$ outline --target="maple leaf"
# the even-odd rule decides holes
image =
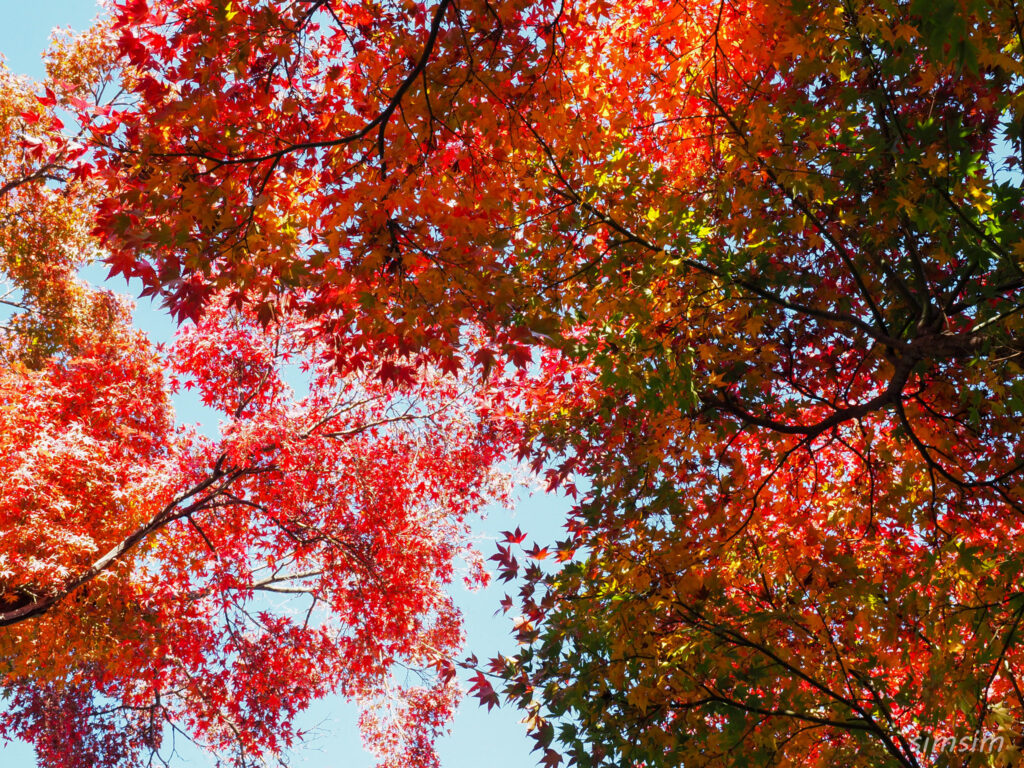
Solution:
[[[506,531],[502,531],[501,534],[504,538],[505,542],[513,544],[519,544],[526,540],[526,535],[517,527],[514,532]]]
[[[546,559],[550,553],[549,549],[546,547],[541,547],[537,544],[535,542],[533,547],[524,551],[527,556],[538,561]]]
[[[470,678],[471,685],[468,693],[478,699],[481,705],[485,705],[489,711],[500,704],[497,694],[483,672],[478,672]]]

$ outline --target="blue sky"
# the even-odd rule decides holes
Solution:
[[[443,768],[528,768],[536,764],[536,756],[530,754],[531,744],[516,712],[500,709],[487,713],[473,701],[466,701],[460,709],[451,734],[439,746]],[[42,73],[40,56],[54,27],[86,28],[98,10],[93,0],[41,0],[32,4],[21,0],[0,0],[3,22],[0,26],[0,50],[11,70],[38,78]],[[318,737],[306,747],[292,752],[291,761],[296,768],[371,768],[373,760],[361,747],[355,725],[355,709],[340,700],[329,699],[317,704],[303,719],[307,725],[320,724]],[[499,509],[475,527],[481,549],[489,556],[498,531],[519,526],[543,543],[559,537],[559,527],[567,507],[563,499],[539,495],[523,499],[514,512]],[[509,618],[493,615],[504,589],[497,585],[473,594],[455,586],[455,596],[465,614],[470,650],[483,659],[500,652],[511,653],[515,647],[508,634]],[[166,340],[173,331],[173,325],[164,313],[144,299],[137,309],[136,322],[156,340]],[[32,750],[23,743],[0,744],[0,764],[5,768],[34,768],[37,764]],[[177,768],[211,766],[212,761],[193,749],[182,748],[171,764]],[[195,403],[183,399],[175,402],[180,420],[190,422],[202,421],[202,412]],[[105,270],[94,266],[85,275],[91,282],[102,282]],[[114,290],[132,292],[122,282]]]

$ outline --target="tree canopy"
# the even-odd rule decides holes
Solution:
[[[31,476],[1,496],[11,511],[9,552],[39,565],[11,567],[3,595],[20,620],[1,639],[19,705],[6,726],[44,741],[54,733],[37,713],[56,697],[100,695],[170,713],[210,739],[236,745],[238,760],[282,747],[281,724],[323,689],[376,695],[400,659],[434,668],[436,684],[405,698],[413,739],[397,746],[380,723],[369,738],[399,764],[430,764],[429,740],[450,712],[459,624],[444,590],[467,514],[500,493],[490,469],[513,454],[577,497],[564,541],[526,550],[517,530],[497,550],[498,576],[514,584],[520,652],[479,669],[473,690],[489,707],[500,699],[523,708],[545,764],[696,766],[1017,764],[1022,742],[1021,647],[1024,485],[1022,338],[1024,12],[1009,0],[572,1],[131,0],[81,40],[62,42],[42,96],[10,78],[3,205],[9,209],[1,259],[28,307],[7,334],[10,476]],[[139,279],[185,322],[173,349],[155,356],[110,298],[58,299],[91,235],[114,273]],[[226,415],[220,441],[173,428],[165,392],[181,381]],[[324,610],[322,623],[255,614],[255,590],[284,574]],[[122,623],[46,675],[26,662],[56,650],[52,635],[113,611]],[[296,692],[292,672],[255,659],[284,653],[336,659],[325,679]],[[178,648],[191,638],[189,660],[143,664],[128,649]],[[292,359],[308,361],[309,396],[292,396],[281,370]],[[74,111],[83,133],[72,142],[53,109]],[[209,683],[228,666],[236,676],[224,695]],[[129,545],[95,574],[96,553]]]
[[[52,80],[37,86],[3,72],[5,149],[0,256],[12,311],[0,338],[5,365],[0,376],[0,526],[0,647],[5,705],[0,732],[29,740],[43,765],[133,766],[156,757],[163,737],[181,731],[237,766],[256,765],[294,743],[294,717],[315,699],[335,691],[364,706],[363,737],[384,765],[434,765],[433,739],[445,728],[458,694],[450,663],[462,644],[461,620],[446,587],[461,569],[471,583],[487,579],[469,542],[467,521],[489,503],[505,501],[508,482],[496,465],[515,426],[506,421],[502,389],[476,387],[431,367],[396,383],[337,369],[303,317],[283,309],[262,325],[252,310],[221,297],[209,303],[201,320],[182,327],[170,348],[157,349],[131,323],[130,308],[119,297],[79,281],[75,271],[98,251],[90,235],[99,198],[86,145],[65,135],[55,108],[74,109],[89,88],[102,88],[114,54],[102,30],[81,40],[60,40],[52,56]],[[190,388],[221,418],[217,436],[175,422],[169,396]]]

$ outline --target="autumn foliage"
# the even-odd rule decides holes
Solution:
[[[495,469],[510,431],[500,388],[482,388],[424,366],[394,384],[356,371],[341,373],[304,319],[282,309],[268,325],[244,305],[217,298],[199,321],[182,327],[169,348],[156,348],[132,324],[126,302],[80,281],[75,272],[97,248],[89,235],[97,197],[83,148],[64,135],[53,107],[80,108],[78,88],[99,87],[105,71],[99,66],[39,87],[4,73],[6,146],[2,261],[11,312],[0,341],[6,364],[0,376],[0,517],[4,534],[0,562],[0,630],[5,708],[0,730],[33,743],[42,764],[66,766],[131,765],[169,751],[162,742],[182,732],[236,765],[254,765],[289,746],[298,735],[292,719],[313,700],[335,691],[365,706],[364,739],[385,765],[432,765],[434,737],[446,728],[459,692],[449,668],[462,643],[461,618],[445,588],[460,574],[471,584],[487,579],[468,540],[468,519],[489,503],[505,500],[507,480]],[[88,38],[58,42],[52,70],[109,62],[102,28]],[[170,395],[192,389],[220,423],[214,430],[175,424]]]
[[[55,58],[70,62],[38,96],[13,79],[5,132],[17,137],[0,203],[47,212],[70,198],[88,226],[53,231],[53,243],[76,243],[90,230],[114,273],[137,279],[185,322],[171,350],[151,351],[114,300],[93,295],[72,318],[55,313],[42,279],[48,246],[5,223],[4,268],[31,303],[6,341],[4,479],[25,476],[2,495],[12,558],[2,582],[10,612],[34,615],[1,635],[14,703],[6,729],[52,745],[52,703],[108,729],[95,696],[121,702],[126,751],[159,738],[137,713],[175,721],[243,761],[288,746],[291,716],[326,690],[385,699],[394,662],[433,668],[433,686],[394,691],[390,711],[413,729],[403,742],[371,711],[366,719],[370,743],[395,764],[430,764],[430,742],[452,711],[458,616],[444,589],[464,548],[466,515],[502,493],[490,470],[513,454],[577,499],[564,540],[544,548],[511,531],[492,559],[519,595],[507,598],[521,650],[475,669],[471,689],[489,708],[501,700],[522,708],[545,764],[679,766],[1016,765],[1024,745],[1020,573],[1024,571],[1021,342],[1024,14],[1002,0],[640,2],[498,0],[252,2],[133,0]],[[216,439],[172,426],[166,391],[191,386],[224,418]],[[270,609],[260,591],[299,591],[315,610],[307,619]],[[51,109],[59,103],[75,113],[84,133],[70,143]],[[297,684],[285,658],[302,658],[325,675]],[[298,362],[310,391],[298,396],[284,369]],[[83,637],[65,661],[55,632]],[[133,543],[85,581],[101,553]],[[90,620],[121,616],[96,638]],[[94,372],[116,357],[118,376]],[[937,739],[971,749],[934,750]]]

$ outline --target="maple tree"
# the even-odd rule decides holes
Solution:
[[[1022,23],[1016,3],[993,0],[642,2],[487,0],[416,2],[141,2],[117,4],[107,39],[120,56],[122,100],[80,97],[73,106],[89,127],[100,236],[115,272],[140,279],[184,318],[224,317],[230,306],[248,307],[252,329],[291,317],[330,361],[329,376],[359,376],[364,386],[411,385],[427,369],[492,381],[511,363],[527,371],[501,383],[511,403],[528,403],[522,453],[558,487],[588,479],[564,541],[551,553],[535,545],[525,557],[559,564],[520,566],[515,532],[497,555],[503,578],[521,578],[518,656],[492,662],[507,698],[521,705],[549,765],[565,754],[579,765],[944,765],[919,737],[999,741],[955,755],[965,764],[1013,764],[1021,748],[1020,548],[1022,387],[1020,373]],[[499,695],[481,671],[474,690],[490,705]]]
[[[540,425],[540,446],[572,454],[565,466],[594,480],[566,546],[591,553],[550,578],[535,568],[527,573],[519,635],[532,646],[504,666],[510,694],[533,713],[542,747],[557,737],[577,764],[720,765],[1008,765],[1019,761],[1021,709],[1019,623],[1021,473],[1019,88],[1020,20],[1011,4],[950,3],[941,17],[922,4],[845,3],[754,9],[723,5],[703,45],[684,46],[686,82],[695,101],[660,117],[698,120],[706,142],[697,177],[680,184],[660,157],[648,187],[648,221],[618,215],[605,198],[580,199],[637,252],[636,278],[602,329],[587,328],[590,368],[561,363],[552,370],[569,381]],[[667,31],[656,14],[645,30],[655,73]],[[516,564],[508,551],[501,558],[511,574]]]
[[[5,365],[0,374],[0,651],[4,705],[0,734],[31,742],[42,765],[125,766],[166,758],[168,737],[182,734],[238,766],[256,765],[288,748],[301,733],[293,721],[312,701],[335,692],[363,705],[363,737],[382,765],[436,766],[433,739],[446,729],[459,695],[450,661],[462,644],[461,617],[446,589],[462,568],[469,585],[487,580],[468,536],[468,520],[487,504],[506,499],[508,481],[496,468],[507,432],[501,389],[467,389],[465,382],[423,366],[397,384],[333,368],[326,349],[300,316],[281,309],[272,324],[260,323],[249,306],[217,297],[200,321],[180,328],[171,346],[157,349],[131,322],[131,307],[121,298],[81,282],[76,271],[98,248],[89,235],[97,199],[90,158],[55,114],[97,99],[109,70],[112,50],[103,26],[82,38],[59,37],[50,55],[50,80],[40,85],[0,70],[3,136],[0,255],[11,313],[0,336]],[[176,423],[169,396],[191,388],[220,420],[216,437]]]

